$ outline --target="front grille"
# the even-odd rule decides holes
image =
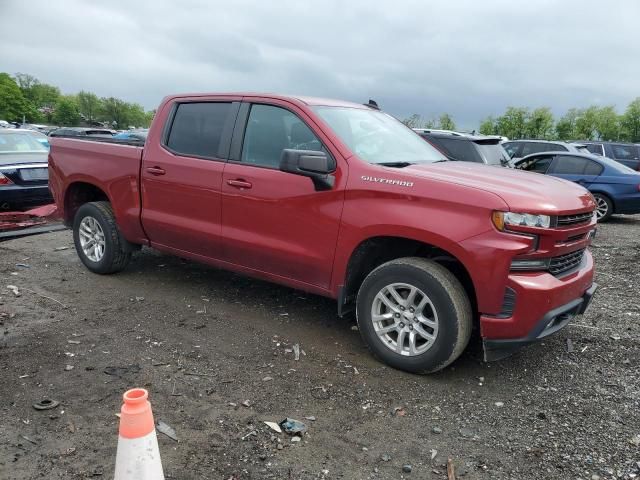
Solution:
[[[562,274],[578,267],[582,261],[585,249],[580,250],[576,251],[563,255],[557,257],[551,258],[549,265],[549,272],[556,276]]]
[[[587,212],[571,215],[562,215],[557,217],[557,226],[560,227],[572,226],[575,225],[589,223],[593,216],[593,212]]]

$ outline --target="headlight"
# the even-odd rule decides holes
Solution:
[[[508,212],[494,211],[492,217],[493,222],[497,229],[501,231],[505,230],[505,227],[512,226],[528,227],[549,228],[551,221],[551,217],[546,215],[542,215],[522,213]]]

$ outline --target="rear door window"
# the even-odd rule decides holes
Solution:
[[[604,168],[599,164],[593,161],[589,160],[588,160],[585,167],[584,174],[585,175],[590,175],[597,176],[601,174]]]
[[[210,158],[226,158],[225,146],[222,142],[223,132],[233,109],[231,102],[203,102],[201,103],[187,103],[179,104],[175,112],[169,134],[165,145],[173,152],[180,155]]]
[[[633,145],[612,144],[613,157],[618,160],[630,160],[638,158],[637,147]]]
[[[445,138],[437,138],[431,137],[430,140],[440,146],[451,159],[462,161],[483,163],[482,159],[474,147],[473,141],[465,140],[457,140]]]
[[[602,145],[596,144],[588,144],[587,146],[586,144],[586,149],[591,153],[596,155],[603,156],[604,154],[604,149]]]
[[[520,144],[521,143],[511,142],[507,142],[502,144],[503,147],[511,158],[515,157],[518,151]]]
[[[544,151],[568,151],[568,149],[564,146],[560,144],[555,143],[551,143],[549,144],[545,144],[546,150]]]
[[[571,175],[583,175],[589,161],[584,158],[565,155],[558,155],[549,173]]]
[[[538,153],[546,151],[546,145],[541,143],[535,142],[526,142],[523,146],[522,152],[521,156],[523,157],[531,154]]]
[[[509,157],[507,153],[503,147],[498,143],[480,143],[476,142],[477,147],[486,164],[491,165],[496,165],[500,166],[509,164]]]

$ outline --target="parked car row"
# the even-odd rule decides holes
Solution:
[[[144,144],[148,130],[142,129],[120,132],[105,129],[82,127],[69,127],[57,128],[46,135],[40,130],[22,128],[14,128],[14,125],[6,123],[0,130],[0,210],[17,210],[42,205],[52,202],[52,198],[48,188],[48,178],[47,167],[49,146],[49,139],[57,137],[102,138]]]
[[[570,142],[535,140],[511,140],[500,143],[500,137],[490,136],[477,136],[452,131],[421,129],[413,129],[422,137],[439,150],[450,160],[473,162],[497,166],[506,166],[561,178],[579,184],[591,192],[597,204],[596,215],[600,222],[607,221],[613,214],[640,214],[640,146],[632,144],[588,141],[582,142]]]

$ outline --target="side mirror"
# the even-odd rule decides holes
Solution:
[[[336,169],[335,161],[324,152],[306,150],[284,149],[281,157],[280,166],[281,171],[308,177],[313,181],[316,190],[329,190],[334,186],[335,178],[331,173]]]

